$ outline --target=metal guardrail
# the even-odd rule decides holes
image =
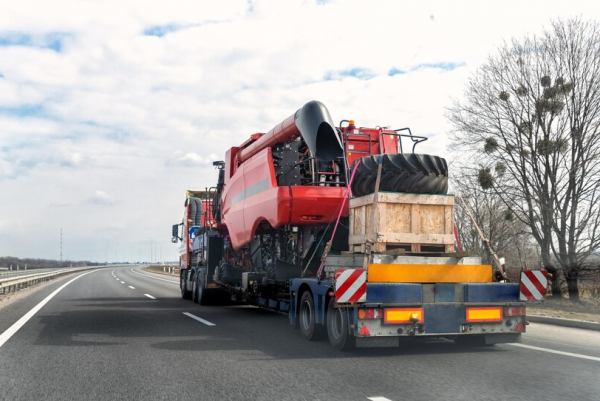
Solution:
[[[32,285],[64,275],[72,273],[94,269],[110,267],[120,267],[125,265],[104,265],[100,266],[92,266],[68,268],[48,269],[36,269],[38,272],[32,274],[32,270],[22,272],[27,274],[22,274],[10,277],[0,276],[0,295],[4,295],[11,292],[15,292]],[[45,270],[42,272],[39,270]],[[22,271],[16,271],[19,273]]]
[[[42,268],[38,269],[34,268],[27,269],[13,270],[4,270],[0,271],[0,279],[3,279],[9,277],[23,276],[24,275],[38,274],[46,272],[55,271],[60,269],[64,269],[67,267],[58,267],[56,268]]]

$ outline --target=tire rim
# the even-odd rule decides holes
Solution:
[[[330,316],[331,326],[331,332],[332,336],[336,339],[338,339],[342,337],[342,325],[343,327],[342,313],[340,309],[336,307],[333,311],[331,318]]]
[[[301,322],[304,330],[309,330],[310,328],[310,323],[312,320],[312,312],[310,303],[306,301],[302,304],[301,315]]]

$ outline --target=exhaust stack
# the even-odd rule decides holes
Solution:
[[[313,155],[320,161],[330,161],[338,157],[343,156],[343,149],[339,139],[331,117],[325,105],[318,101],[310,101],[292,115],[287,118],[264,135],[259,139],[245,148],[240,150],[237,156],[238,162],[244,162],[263,149],[273,146],[278,143],[283,143],[291,141],[300,136],[303,137]]]

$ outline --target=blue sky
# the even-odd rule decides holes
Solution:
[[[537,2],[507,1],[500,3],[429,1],[420,2],[347,0],[313,1],[137,1],[26,0],[0,3],[0,192],[11,196],[0,196],[0,255],[59,258],[59,230],[63,227],[63,254],[68,258],[102,261],[151,259],[175,260],[178,251],[170,242],[170,225],[180,221],[185,189],[212,186],[217,178],[211,162],[222,158],[226,148],[243,142],[251,133],[267,131],[311,99],[321,100],[328,108],[335,121],[354,118],[359,126],[410,126],[414,134],[432,137],[416,151],[447,156],[449,126],[444,115],[452,99],[460,97],[467,79],[497,46],[513,37],[539,32],[555,17],[598,15],[592,2]]]

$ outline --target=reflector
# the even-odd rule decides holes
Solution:
[[[467,322],[487,322],[502,321],[502,307],[476,307],[474,308],[466,308],[466,318]]]
[[[387,308],[384,311],[384,323],[390,324],[394,324],[411,323],[411,318],[414,314],[416,319],[418,319],[416,323],[423,323],[423,308]]]

